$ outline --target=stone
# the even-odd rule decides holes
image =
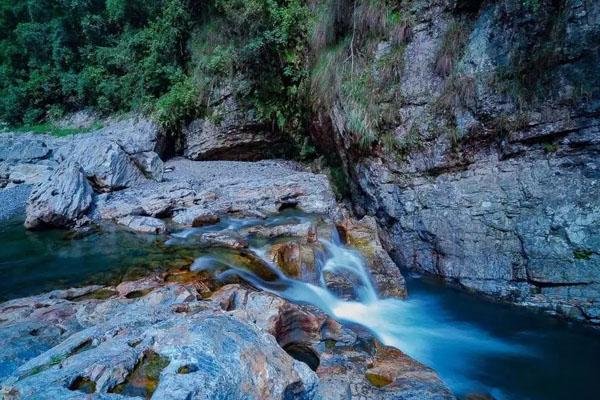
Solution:
[[[61,166],[52,174],[48,180],[35,187],[31,193],[27,203],[25,226],[29,229],[38,229],[48,227],[66,228],[73,227],[80,219],[92,204],[93,191],[83,172],[82,168],[77,164],[69,164]]]
[[[179,225],[187,226],[198,227],[215,224],[219,222],[220,220],[219,216],[213,213],[209,210],[202,206],[193,206],[183,210],[176,214],[173,218],[173,222]]]
[[[390,257],[384,248],[379,237],[379,231],[376,220],[367,216],[358,221],[351,218],[338,222],[337,227],[343,242],[349,246],[358,250],[365,259],[368,270],[373,280],[378,293],[383,297],[393,297],[402,298],[406,297],[406,290],[404,278],[400,272],[399,268]]]
[[[196,218],[212,220],[230,215],[255,217],[278,213],[281,208],[295,207],[304,212],[324,215],[328,215],[334,211],[336,206],[335,196],[326,177],[302,170],[297,164],[281,161],[244,162],[218,161],[196,162],[183,159],[172,159],[165,163],[166,170],[164,182],[146,181],[118,192],[98,196],[93,219],[110,220],[130,215],[144,215],[162,218],[172,217],[177,225],[192,226]]]
[[[311,222],[303,222],[305,223],[291,224],[286,224],[271,226],[258,225],[246,228],[244,232],[248,234],[271,239],[281,237],[295,237],[308,240],[309,235],[312,226]],[[316,242],[316,236],[312,242]]]
[[[271,247],[270,256],[273,262],[277,264],[286,275],[292,277],[297,277],[301,274],[302,263],[300,247],[296,242],[288,242],[277,244]]]
[[[35,185],[47,180],[53,172],[54,168],[53,166],[41,164],[17,164],[10,167],[10,172],[7,179],[13,184],[22,184]]]
[[[154,180],[160,183],[163,179],[164,171],[164,164],[158,154],[154,152],[143,152],[141,153],[136,153],[133,157],[134,162],[137,166],[142,172],[146,178]]]
[[[156,123],[145,117],[138,115],[129,115],[123,118],[114,118],[103,122],[104,127],[92,133],[91,135],[102,137],[114,142],[128,154],[132,155],[141,153],[152,152],[162,153],[164,150],[163,137],[163,133]]]
[[[133,231],[141,233],[154,234],[158,235],[167,233],[167,227],[165,223],[161,220],[156,218],[141,216],[126,216],[118,220],[118,223],[124,226]]]
[[[84,136],[72,141],[57,150],[57,157],[60,162],[76,162],[80,164],[86,175],[96,190],[100,192],[108,192],[120,190],[129,187],[137,185],[146,179],[143,174],[130,157],[117,143],[104,138],[91,135]]]
[[[357,341],[368,342],[317,311],[290,303],[276,296],[234,285],[224,287],[205,300],[201,300],[194,284],[166,283],[158,277],[149,277],[138,281],[126,282],[114,288],[103,288],[119,294],[106,298],[87,297],[99,290],[98,286],[74,290],[53,292],[0,304],[0,335],[4,338],[0,361],[0,387],[5,397],[52,399],[81,398],[86,390],[94,389],[96,398],[123,398],[117,393],[135,385],[144,396],[163,399],[197,398],[201,399],[230,398],[240,393],[251,398],[278,399],[345,399],[351,387],[367,399],[454,399],[431,371],[398,352],[394,357],[384,356],[378,348],[374,367],[393,369],[394,383],[383,391],[370,385],[364,376],[371,359],[369,351]],[[344,346],[323,346],[326,340],[343,341]],[[400,367],[393,365],[392,360],[402,360]]]
[[[32,134],[19,134],[3,133],[0,137],[0,161],[4,161],[10,164],[17,163],[34,163],[37,161],[49,158],[52,153],[52,149],[47,145],[46,141],[39,138]]]
[[[252,112],[244,110],[239,104],[234,95],[226,94],[214,108],[218,114],[220,118],[202,119],[193,121],[182,130],[185,141],[184,157],[194,160],[221,160],[254,161],[282,155],[285,148],[281,135],[272,125],[259,122]]]

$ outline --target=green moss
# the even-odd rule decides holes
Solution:
[[[11,129],[9,128],[5,129],[8,131],[11,131],[23,133],[46,134],[58,137],[64,137],[81,133],[86,133],[92,131],[97,130],[102,128],[102,124],[98,122],[87,128],[78,128],[60,127],[52,123],[47,123],[32,125],[25,125],[16,127]]]
[[[558,145],[554,143],[544,143],[543,145],[543,149],[545,153],[555,153],[558,149]]]
[[[124,383],[118,385],[108,392],[134,397],[141,397],[149,400],[158,386],[160,375],[163,369],[167,367],[169,363],[169,359],[161,356],[149,350],[144,356],[141,361],[137,364],[129,375]]]
[[[592,256],[594,253],[591,251],[587,249],[578,249],[573,251],[573,254],[576,260],[589,260]]]
[[[385,376],[376,373],[370,372],[366,372],[365,376],[367,380],[368,380],[370,384],[378,388],[381,388],[386,386],[392,383],[394,381],[389,378]]]

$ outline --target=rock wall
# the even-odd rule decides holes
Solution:
[[[443,278],[454,284],[501,300],[540,308],[558,315],[600,324],[600,165],[598,161],[600,146],[600,3],[588,0],[540,1],[538,6],[515,0],[490,2],[415,1],[403,6],[413,22],[405,47],[399,83],[392,87],[395,121],[385,133],[394,143],[384,147],[382,139],[364,154],[350,153],[349,117],[339,101],[323,113],[329,117],[313,128],[320,143],[335,143],[352,183],[352,195],[357,213],[376,216],[387,237],[387,244],[395,260],[403,267]],[[371,56],[375,60],[388,43],[383,40]],[[324,141],[322,131],[330,132],[331,137]]]

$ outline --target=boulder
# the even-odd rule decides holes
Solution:
[[[128,154],[115,142],[101,137],[86,135],[86,136],[70,142],[64,146],[57,150],[57,157],[60,162],[76,162],[81,165],[86,175],[96,190],[100,192],[109,192],[118,190],[133,186],[141,182],[146,179],[143,174]]]
[[[51,175],[49,179],[34,188],[27,202],[25,227],[29,229],[37,229],[47,227],[68,228],[77,224],[92,203],[93,190],[87,180],[81,167],[77,164],[66,164],[61,166]]]
[[[406,291],[405,282],[399,268],[390,257],[384,248],[379,237],[379,230],[376,220],[372,217],[366,216],[358,221],[351,218],[347,218],[337,224],[338,231],[343,242],[349,246],[358,250],[365,259],[370,274],[373,280],[378,293],[384,297],[395,297],[402,298],[406,296]]]
[[[40,163],[38,164],[17,164],[10,167],[10,171],[7,180],[12,184],[22,184],[35,185],[48,179],[54,170],[54,166]]]
[[[156,123],[142,116],[135,115],[131,115],[124,118],[110,119],[104,122],[104,127],[88,135],[98,137],[102,137],[107,140],[115,142],[122,150],[131,155],[139,153],[150,152],[157,152],[162,154],[162,132]]]
[[[298,277],[301,272],[302,262],[300,246],[294,242],[275,244],[270,251],[270,256],[272,261],[277,264],[286,275],[292,277]]]
[[[40,160],[49,158],[52,152],[52,150],[42,138],[39,138],[31,134],[16,134],[9,133],[0,135],[0,161],[4,161],[10,164],[17,163],[33,163]]]

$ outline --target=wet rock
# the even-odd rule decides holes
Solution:
[[[296,242],[288,242],[287,243],[275,244],[270,251],[270,256],[273,262],[275,262],[287,276],[294,277],[298,277],[301,272],[302,263],[300,247]]]
[[[309,232],[311,232],[312,225],[309,221],[304,223],[294,224],[287,224],[271,226],[257,225],[244,229],[244,232],[248,234],[271,239],[281,237],[295,237],[308,240]]]
[[[292,304],[276,296],[235,285],[225,286],[206,300],[199,300],[194,284],[165,283],[161,279],[148,278],[118,285],[119,296],[102,299],[79,297],[69,300],[75,293],[60,291],[0,304],[0,333],[5,340],[0,359],[0,386],[4,392],[25,398],[51,399],[62,398],[79,398],[93,387],[98,398],[118,398],[118,393],[165,399],[179,399],[194,396],[205,399],[226,398],[242,392],[251,398],[274,399],[348,399],[348,392],[366,399],[449,399],[453,398],[431,371],[398,352],[377,349],[375,362],[371,360],[370,350],[357,345],[358,336],[315,310]],[[370,384],[365,375],[370,363],[373,374],[378,368],[393,376],[393,383],[381,389]],[[98,288],[80,289],[76,294],[93,293]],[[336,341],[340,346],[325,343]],[[144,291],[144,296],[133,295]]]
[[[385,297],[397,297],[401,298],[406,296],[405,281],[398,267],[393,261],[383,247],[379,235],[379,229],[375,219],[367,216],[359,221],[349,218],[338,223],[337,227],[343,242],[349,246],[358,250],[365,258],[369,271],[377,289],[380,294]]]
[[[141,233],[154,234],[165,234],[167,231],[167,227],[165,223],[161,220],[156,218],[140,216],[129,216],[118,219],[118,223],[125,226],[131,230]]]
[[[174,217],[173,222],[179,225],[197,227],[201,227],[207,225],[217,224],[220,220],[219,216],[215,215],[214,213],[202,206],[193,206],[177,213]]]
[[[27,203],[27,217],[24,225],[29,229],[38,229],[46,227],[53,227],[62,228],[73,227],[80,219],[92,204],[92,189],[79,165],[75,164],[68,164],[60,167],[51,175],[49,179],[33,189]]]
[[[448,390],[444,387],[439,378],[434,371],[418,364],[400,351],[394,348],[382,346],[377,346],[375,355],[371,365],[366,371],[365,376],[371,385],[385,390],[389,390],[393,388],[398,388],[403,392],[410,392],[417,398],[429,399],[430,398],[447,398],[451,395]]]
[[[202,246],[209,247],[223,247],[232,249],[237,250],[248,248],[248,244],[245,239],[231,232],[230,233],[224,232],[210,232],[208,233],[204,233],[196,237],[196,242]]]

